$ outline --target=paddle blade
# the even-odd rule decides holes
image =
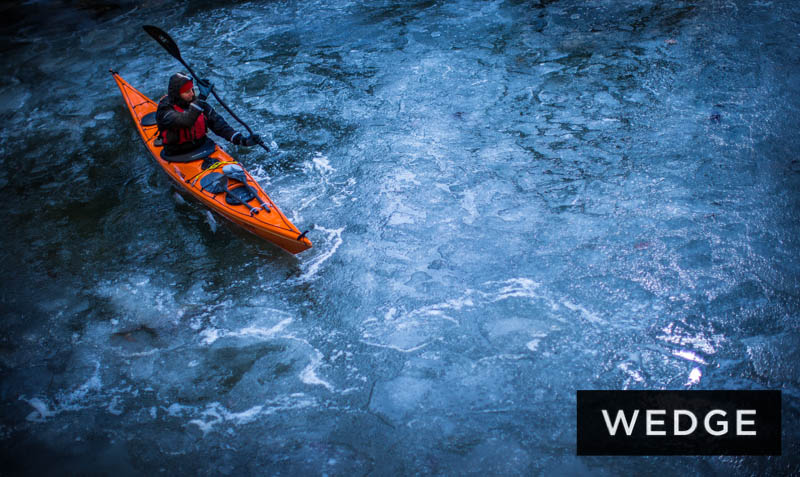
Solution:
[[[182,62],[180,51],[174,40],[164,31],[152,25],[144,25],[143,29],[165,49],[169,53],[175,58]]]

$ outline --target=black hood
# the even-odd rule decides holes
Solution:
[[[172,103],[180,106],[184,104],[189,105],[180,98],[180,88],[187,82],[192,80],[190,76],[185,73],[180,72],[176,73],[170,78],[168,88],[168,96]]]

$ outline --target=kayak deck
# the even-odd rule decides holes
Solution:
[[[178,187],[189,193],[209,208],[246,230],[277,245],[292,254],[296,254],[310,248],[313,244],[285,216],[247,171],[243,171],[247,182],[257,196],[246,204],[233,205],[226,201],[226,192],[215,194],[204,189],[200,182],[209,174],[222,172],[222,167],[229,164],[240,164],[217,145],[213,145],[213,152],[186,162],[174,162],[165,160],[161,155],[163,147],[157,144],[158,130],[153,114],[158,104],[134,88],[117,73],[111,72],[124,98],[139,133],[155,161]],[[203,169],[204,161],[208,167]]]

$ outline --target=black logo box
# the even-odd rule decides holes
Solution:
[[[577,455],[619,455],[632,456],[655,455],[781,455],[781,391],[762,391],[610,391],[578,390],[577,395]],[[620,421],[615,435],[611,436],[603,411],[605,409],[612,425],[620,410],[624,412],[630,427],[634,410],[639,412],[630,436]],[[683,410],[678,416],[680,430],[688,431],[692,418],[686,415],[686,410],[695,416],[697,424],[695,431],[685,436],[674,436],[675,410]],[[666,436],[647,435],[647,410],[662,410],[666,412],[651,415],[652,419],[664,423],[651,426],[651,430],[665,431]],[[724,416],[718,412],[709,417],[709,426],[713,432],[721,432],[722,421],[727,421],[727,434],[716,436],[709,433],[705,425],[706,416],[714,410],[725,411]],[[741,411],[742,430],[756,435],[737,435],[737,411]]]

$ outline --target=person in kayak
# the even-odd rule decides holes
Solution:
[[[255,134],[247,136],[235,131],[205,100],[213,87],[207,80],[198,80],[199,95],[195,95],[193,79],[184,73],[176,73],[169,79],[168,94],[159,102],[156,114],[156,119],[165,154],[169,156],[186,154],[201,147],[209,140],[206,136],[208,130],[236,145],[251,147],[261,142],[259,135]]]

